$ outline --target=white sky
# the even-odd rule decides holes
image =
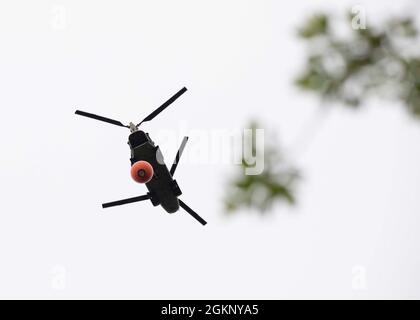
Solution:
[[[194,138],[195,130],[237,129],[255,116],[275,130],[282,144],[291,148],[302,126],[311,120],[320,103],[309,95],[302,94],[293,87],[292,80],[303,65],[304,46],[296,40],[295,29],[312,11],[325,9],[338,14],[355,4],[366,5],[368,23],[415,8],[414,1],[345,1],[260,1],[191,1],[176,1],[36,1],[5,1],[0,4],[0,103],[3,119],[0,129],[1,154],[0,187],[3,195],[0,207],[0,297],[45,298],[420,298],[420,211],[420,169],[420,122],[409,119],[400,106],[374,101],[359,113],[337,108],[328,115],[308,148],[296,156],[304,175],[297,208],[278,207],[264,218],[254,212],[239,212],[230,217],[223,213],[221,200],[227,176],[234,168],[230,165],[183,162],[178,166],[177,179],[184,193],[182,198],[209,222],[204,228],[186,214],[180,212],[171,216],[145,202],[102,211],[100,203],[143,194],[146,188],[129,179],[129,149],[126,143],[128,131],[73,115],[76,108],[128,122],[139,120],[183,86],[189,89],[172,107],[144,127],[161,147],[169,164],[181,139],[174,145],[157,140],[160,130],[177,130],[181,125]],[[358,265],[365,269],[366,288],[359,290],[352,285],[356,279],[352,273]],[[186,157],[199,147],[192,139],[185,151]],[[58,21],[60,12],[64,12],[64,21]]]

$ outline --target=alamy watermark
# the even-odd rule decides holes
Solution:
[[[352,289],[357,291],[366,290],[367,290],[367,268],[361,265],[357,265],[352,268]]]
[[[351,8],[351,9],[352,16],[351,25],[354,30],[364,30],[367,28],[366,11],[365,7],[361,5],[356,5]]]
[[[66,289],[67,283],[67,269],[62,265],[56,265],[51,268],[51,276],[50,280],[51,288],[54,290],[61,291]]]
[[[50,24],[52,29],[57,30],[62,30],[66,28],[67,24],[67,12],[65,6],[61,5],[53,5],[50,10]]]
[[[171,148],[164,153],[169,158],[164,159],[157,153],[157,158],[158,162],[163,164],[163,160],[168,166],[173,159],[169,155],[175,155],[180,144],[184,136],[189,136],[189,139],[181,158],[179,162],[193,164],[229,164],[244,165],[244,175],[258,175],[264,172],[265,144],[265,133],[264,129],[254,128],[239,130],[224,129],[204,130],[188,130],[181,128],[176,132],[169,130],[161,130],[152,138],[157,145],[162,144]]]

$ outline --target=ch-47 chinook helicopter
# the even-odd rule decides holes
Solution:
[[[180,158],[187,142],[188,137],[184,137],[170,170],[165,165],[162,154],[159,148],[151,139],[148,133],[139,130],[139,126],[143,123],[153,119],[166,108],[184,93],[188,90],[184,87],[158,108],[136,125],[130,121],[130,125],[125,125],[119,121],[77,110],[76,114],[130,129],[131,133],[128,138],[128,144],[131,150],[131,176],[134,181],[145,184],[149,192],[144,195],[103,204],[102,207],[107,208],[150,199],[154,206],[160,205],[169,213],[173,213],[182,208],[204,226],[207,222],[185,204],[182,200],[178,198],[182,193],[176,181],[173,177],[177,167]]]

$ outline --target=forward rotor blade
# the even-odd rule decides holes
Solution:
[[[188,139],[187,135],[183,140],[180,147],[177,152],[176,157],[174,161],[170,170],[170,174],[173,176],[175,172],[181,156],[185,147],[186,144],[188,140]]]
[[[122,205],[135,202],[146,200],[151,198],[150,197],[148,194],[140,196],[131,198],[116,201],[103,204],[102,205],[103,208],[105,208]]]
[[[208,223],[203,219],[195,212],[185,204],[182,200],[178,199],[179,201],[180,206],[186,211],[194,218],[204,226]]]
[[[168,100],[158,108],[141,121],[137,126],[138,127],[144,122],[150,121],[151,120],[155,117],[171,104],[177,99],[184,93],[188,90],[186,89],[188,88],[184,87],[180,90]]]
[[[128,128],[130,127],[123,124],[119,121],[104,117],[93,114],[78,110],[76,110],[75,114],[91,118],[97,120],[105,122],[119,126]]]

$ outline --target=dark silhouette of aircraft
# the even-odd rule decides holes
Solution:
[[[139,130],[140,125],[145,122],[152,120],[160,113],[184,93],[188,90],[184,87],[158,108],[136,125],[130,121],[130,125],[125,125],[119,121],[78,110],[74,113],[78,115],[87,117],[122,127],[130,128],[131,133],[128,139],[128,143],[131,150],[131,176],[136,182],[145,184],[148,190],[147,194],[131,198],[116,201],[103,204],[102,207],[107,208],[150,199],[154,206],[160,205],[169,213],[173,213],[178,211],[180,207],[182,208],[204,226],[207,222],[182,201],[179,197],[182,193],[176,181],[173,177],[179,161],[188,139],[188,137],[184,137],[170,170],[168,170],[159,147],[153,142],[148,133]]]

